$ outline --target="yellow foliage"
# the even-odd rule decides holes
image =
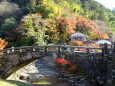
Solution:
[[[54,18],[56,16],[52,13],[49,13],[48,16],[48,18]]]
[[[70,5],[67,1],[63,1],[63,3],[62,1],[60,5],[63,7],[67,7],[66,8],[70,7]]]
[[[109,36],[105,33],[100,37],[103,39],[109,39]]]
[[[71,7],[72,11],[76,13],[81,10],[81,9],[80,5],[72,4]]]
[[[59,7],[53,7],[53,12],[54,14],[58,14],[59,9],[57,8]]]
[[[74,71],[78,70],[77,69],[77,66],[75,65],[71,65],[69,68],[69,70]]]
[[[101,50],[95,50],[95,52],[101,53],[103,51]]]

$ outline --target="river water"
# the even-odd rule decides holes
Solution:
[[[81,76],[76,74],[61,72],[63,73],[59,73],[61,74],[57,77],[45,78],[47,77],[42,77],[36,80],[33,80],[32,83],[36,86],[98,86],[95,82],[90,80],[90,79],[83,76]]]
[[[57,78],[43,78],[41,79],[37,80],[39,81],[35,81],[32,83],[36,86],[73,86],[68,83],[69,82],[63,81],[58,81]]]
[[[81,72],[83,71],[80,71],[76,73],[72,73],[67,71],[68,70],[64,71],[63,66],[62,68],[58,67],[60,68],[55,67],[57,68],[53,68],[56,66],[51,67],[46,64],[47,63],[42,60],[39,60],[34,63],[34,64],[32,63],[29,65],[23,68],[18,71],[16,71],[18,72],[10,77],[13,78],[21,75],[22,73],[29,75],[30,78],[29,83],[30,81],[33,85],[38,86],[99,86],[94,83],[96,82],[92,82],[92,80],[85,76],[87,76],[86,74],[84,77],[84,73]]]
[[[42,77],[35,79],[37,80],[33,79],[31,82],[36,86],[98,86],[95,81],[89,78],[88,74],[81,71],[80,72],[72,73],[70,71],[66,70],[62,67],[63,68],[58,67],[56,71],[59,73],[59,74],[55,76],[54,74],[50,77],[46,78],[48,77]],[[40,65],[39,66],[40,68]]]
[[[35,81],[32,83],[36,86],[71,86],[68,82],[64,81],[58,81],[57,78],[43,78],[41,79],[40,79],[36,81]]]

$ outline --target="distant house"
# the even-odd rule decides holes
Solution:
[[[96,42],[96,43],[102,45],[106,43],[106,44],[111,45],[112,43],[110,41],[102,39],[101,39],[97,41]]]
[[[90,40],[86,40],[88,41],[82,42],[86,45],[90,45],[94,43],[94,42]]]
[[[107,43],[108,47],[111,47],[112,42],[104,39],[101,39],[95,42],[101,46],[99,47],[103,47],[105,43],[106,45]]]
[[[90,39],[89,38],[87,35],[86,35],[82,33],[78,32],[73,34],[70,36],[71,41],[80,41],[84,42]]]

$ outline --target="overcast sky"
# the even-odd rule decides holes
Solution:
[[[107,8],[111,9],[111,11],[114,7],[115,9],[115,0],[94,0],[100,2],[102,4]]]

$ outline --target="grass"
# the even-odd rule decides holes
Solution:
[[[0,79],[0,86],[32,86],[19,81],[7,80]]]

